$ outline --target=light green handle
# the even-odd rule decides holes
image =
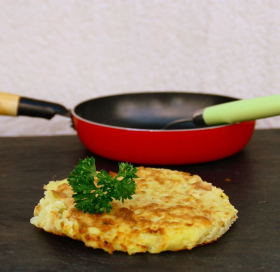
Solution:
[[[236,101],[208,107],[204,109],[203,114],[203,118],[206,124],[209,125],[230,124],[245,121],[260,119],[278,115],[280,115],[280,95],[274,95],[270,96],[256,98]]]

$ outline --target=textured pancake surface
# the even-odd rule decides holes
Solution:
[[[223,235],[237,218],[237,211],[230,203],[228,198],[222,190],[204,181],[197,175],[192,176],[188,173],[171,170],[139,167],[137,173],[139,177],[136,181],[136,192],[132,199],[128,199],[123,202],[117,201],[112,202],[113,209],[109,213],[99,214],[88,214],[75,208],[72,196],[73,192],[66,179],[61,181],[53,181],[44,186],[45,196],[34,209],[34,217],[30,219],[32,224],[51,233],[70,237],[84,242],[86,246],[102,249],[110,253],[114,251],[124,251],[130,254],[141,252],[159,253],[163,251],[175,251],[187,249],[189,250],[196,246],[213,242]]]

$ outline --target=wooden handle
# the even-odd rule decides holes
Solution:
[[[20,96],[18,95],[7,93],[0,92],[0,115],[18,116],[18,107],[19,106]]]

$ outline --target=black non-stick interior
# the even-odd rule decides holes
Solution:
[[[103,97],[86,101],[76,106],[74,110],[77,115],[83,118],[96,123],[113,126],[138,129],[161,129],[165,124],[178,119],[187,118],[191,118],[195,111],[209,106],[229,102],[237,99],[224,96],[206,94],[175,92],[154,92],[152,93],[144,93],[126,94]],[[179,124],[172,129],[192,128],[197,127],[192,123],[185,124]]]

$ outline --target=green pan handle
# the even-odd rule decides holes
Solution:
[[[256,98],[243,100],[239,100],[231,102],[208,107],[204,109],[203,114],[203,119],[206,125],[230,124],[245,121],[260,119],[275,116],[280,115],[280,95],[273,95],[271,96],[262,97]]]

